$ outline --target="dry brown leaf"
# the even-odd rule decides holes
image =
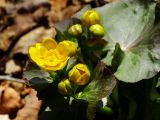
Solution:
[[[81,3],[76,0],[74,0],[73,5],[68,6],[64,11],[63,16],[64,14],[64,19],[67,18],[71,17],[71,16],[79,10],[81,9],[82,5],[80,4]]]
[[[94,1],[92,0],[82,0],[83,2],[88,3]]]
[[[19,109],[24,105],[21,98],[19,93],[12,88],[10,87],[6,87],[0,86],[0,114],[4,114],[11,113],[13,111],[15,111]]]
[[[6,0],[0,0],[0,7],[5,7],[6,5]]]
[[[4,79],[5,80],[1,82],[0,85],[0,86],[5,87],[10,87],[17,91],[20,95],[22,97],[24,97],[30,93],[31,90],[32,89],[24,84],[17,82],[8,81]]]
[[[8,50],[8,49],[12,42],[14,42],[17,37],[18,37],[24,33],[31,29],[35,26],[36,26],[36,23],[32,20],[34,19],[30,17],[32,16],[26,15],[28,16],[16,16],[15,19],[15,24],[11,26],[6,29],[1,33],[0,34],[0,49],[4,51]]]
[[[32,45],[37,42],[39,42],[44,38],[49,37],[54,38],[56,34],[56,32],[54,28],[46,29],[43,27],[39,27],[37,28],[34,30],[33,30],[19,39],[19,40],[15,46],[12,51],[12,55],[16,54],[17,53],[28,54],[28,47]]]
[[[8,114],[3,114],[5,115],[0,115],[0,120],[10,120]]]
[[[71,5],[67,5],[67,0],[50,0],[51,6],[51,10],[49,14],[49,20],[51,25],[56,22],[64,20],[65,18],[69,18],[70,17],[82,7],[81,3],[77,0],[73,0],[73,3]]]
[[[10,60],[8,61],[7,61],[6,65],[5,69],[6,67],[5,72],[6,74],[10,74],[15,73],[21,71],[21,67],[15,64],[14,60]]]
[[[37,93],[36,91],[32,89],[32,90],[29,95],[26,99],[26,101],[25,105],[22,109],[18,111],[16,118],[13,120],[38,120],[38,113],[40,109],[41,105],[41,101],[39,101],[36,95]]]
[[[14,46],[14,41],[16,44],[16,42],[19,38],[20,37],[32,30],[35,27],[40,24],[41,24],[42,21],[41,20],[45,18],[47,19],[47,14],[49,10],[49,6],[46,5],[46,4],[50,5],[49,4],[47,1],[41,0],[40,1],[36,0],[26,0],[28,1],[21,2],[18,4],[7,4],[4,9],[6,12],[6,14],[2,16],[5,19],[7,17],[11,17],[12,19],[13,24],[6,26],[6,27],[0,34],[0,50],[7,51],[11,45],[12,43]],[[1,23],[2,21],[5,25],[5,20],[4,20],[0,21]],[[45,5],[43,5],[44,3]],[[7,20],[6,21],[7,23]]]
[[[65,8],[67,4],[67,0],[50,0],[52,6],[52,10],[59,11]]]

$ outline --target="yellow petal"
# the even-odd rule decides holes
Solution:
[[[45,58],[47,53],[47,49],[44,47],[39,43],[36,44],[30,47],[28,53],[29,51],[29,56],[31,60],[39,65],[43,64],[42,61],[43,63],[43,58]]]
[[[37,52],[37,56],[43,58],[45,58],[48,52],[48,51],[41,43],[37,43],[36,45],[35,43],[35,48]]]
[[[60,54],[69,54],[67,55],[71,56],[75,54],[77,49],[77,46],[74,42],[66,40],[64,41],[63,41],[58,44],[56,50],[57,48],[57,52],[58,50]]]
[[[82,85],[86,84],[86,82],[87,84],[90,78],[91,77],[86,74],[85,74],[81,76],[81,83],[80,81],[81,85]]]
[[[59,46],[58,50],[56,47],[55,52],[55,54],[57,58],[58,59],[62,59],[68,57],[68,52],[63,49],[64,48]]]
[[[77,81],[81,76],[81,75],[77,69],[76,69],[73,74],[72,74],[70,78],[72,80],[70,81],[76,82],[77,82]]]
[[[55,49],[57,47],[57,43],[54,39],[50,38],[47,38],[43,39],[42,43],[44,47],[46,47],[49,51],[51,49]]]
[[[57,71],[57,70],[60,70],[63,69],[66,65],[68,61],[69,57],[66,58],[66,59],[65,59],[63,61],[62,60],[60,61],[60,60],[55,61],[55,63],[52,61],[52,62],[49,62],[47,63],[46,61],[45,64],[44,64],[43,69],[47,70],[47,71]],[[53,63],[52,63],[53,62]]]

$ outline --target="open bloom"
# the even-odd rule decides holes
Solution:
[[[76,48],[76,44],[74,42],[68,41],[67,40],[62,42],[61,41],[58,45],[57,43],[54,39],[50,38],[45,38],[41,43],[37,43],[30,47],[29,49],[29,53],[30,59],[34,62],[40,67],[48,71],[55,71],[63,69],[66,65],[69,58],[70,58],[70,54],[73,54],[73,50],[75,54]],[[68,44],[72,44],[72,46],[70,46],[70,49],[66,49],[66,47]],[[64,42],[67,44],[64,44],[62,43]],[[64,45],[62,47],[61,44],[62,44]]]
[[[90,76],[90,71],[88,69],[86,65],[82,64],[78,64],[74,66],[69,73],[69,80],[78,85],[84,85],[89,82]]]

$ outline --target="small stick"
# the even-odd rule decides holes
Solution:
[[[15,78],[10,76],[11,75],[0,75],[0,80],[6,80],[10,81],[17,82],[24,84],[26,84],[24,80],[22,79]]]

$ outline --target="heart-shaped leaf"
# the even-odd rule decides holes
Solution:
[[[120,80],[126,82],[135,82],[139,81],[143,79],[148,79],[156,75],[160,70],[160,54],[159,45],[160,47],[159,36],[160,32],[158,27],[154,29],[155,7],[155,3],[153,2],[148,2],[150,1],[143,2],[140,0],[124,0],[117,2],[108,4],[102,7],[94,9],[96,11],[100,14],[100,22],[105,29],[105,34],[104,39],[110,42],[106,48],[109,52],[105,58],[105,61],[106,65],[110,65],[114,68],[113,63],[117,64],[118,66],[116,73],[115,71],[115,76]],[[119,43],[120,47],[124,53],[124,57],[120,57],[116,54],[114,54],[115,44]],[[83,12],[81,12],[74,16],[81,19],[81,17]],[[119,58],[123,59],[119,61],[119,59]],[[120,62],[116,63],[117,61],[118,61]]]

